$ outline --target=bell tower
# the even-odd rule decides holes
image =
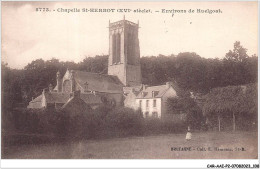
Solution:
[[[134,86],[141,85],[141,77],[140,56],[140,52],[138,35],[139,23],[135,23],[128,21],[124,18],[123,20],[112,23],[111,24],[109,20],[109,53],[108,70],[108,74],[117,76],[122,83],[126,86]]]

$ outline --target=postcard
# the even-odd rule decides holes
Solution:
[[[13,1],[2,1],[1,64],[2,80],[1,97],[2,130],[1,151],[2,159],[14,160],[19,159],[102,159],[140,159],[203,160],[210,159],[258,159],[258,13],[258,1],[222,2],[127,2],[121,1],[109,2]],[[242,164],[238,161],[232,166],[242,165],[246,168],[252,167],[259,168],[259,163],[249,164]],[[224,161],[222,166],[208,162],[206,168],[224,167],[228,164]]]

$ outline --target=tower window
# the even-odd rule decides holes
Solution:
[[[142,100],[140,100],[139,103],[139,107],[142,108]]]
[[[113,34],[112,37],[112,63],[115,64],[120,63],[121,61],[121,34],[119,33],[115,34]]]
[[[121,35],[118,33],[116,36],[116,62],[119,63],[121,62]]]
[[[112,64],[116,63],[116,36],[114,33],[112,36]]]
[[[134,65],[135,59],[135,49],[134,45],[135,47],[134,38],[135,38],[133,34],[129,33],[128,34],[127,39],[128,37],[127,44],[127,63],[131,65]]]

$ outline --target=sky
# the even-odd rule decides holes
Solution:
[[[54,58],[64,61],[69,61],[80,62],[86,57],[92,57],[96,55],[107,55],[109,46],[108,25],[109,21],[114,22],[124,19],[137,23],[139,20],[139,32],[140,56],[156,56],[160,54],[166,55],[177,54],[181,52],[194,52],[205,58],[223,58],[228,51],[233,49],[234,41],[240,41],[242,46],[248,49],[248,55],[258,54],[258,7],[257,2],[149,2],[17,2],[2,2],[2,30],[1,34],[2,46],[1,60],[6,63],[12,68],[22,68],[32,61],[38,59],[48,60]],[[91,9],[115,9],[115,12],[83,12],[82,8]],[[197,9],[221,10],[223,13],[196,13]],[[57,12],[63,9],[75,9],[79,9],[81,12]],[[37,12],[35,8],[49,8],[51,12]],[[136,9],[152,11],[147,13],[134,13]],[[123,12],[119,9],[130,9],[130,12]],[[189,13],[190,9],[194,10],[194,13]],[[164,13],[163,9],[168,10],[168,13]],[[186,13],[181,13],[181,10],[186,10]],[[172,13],[173,9],[177,12]]]

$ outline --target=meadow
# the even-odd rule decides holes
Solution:
[[[257,132],[246,132],[239,131],[235,132],[194,132],[191,141],[185,141],[185,133],[177,134],[165,134],[140,137],[133,137],[115,138],[107,139],[89,140],[73,141],[60,143],[16,146],[3,147],[2,154],[2,158],[7,159],[257,159],[258,151]]]

